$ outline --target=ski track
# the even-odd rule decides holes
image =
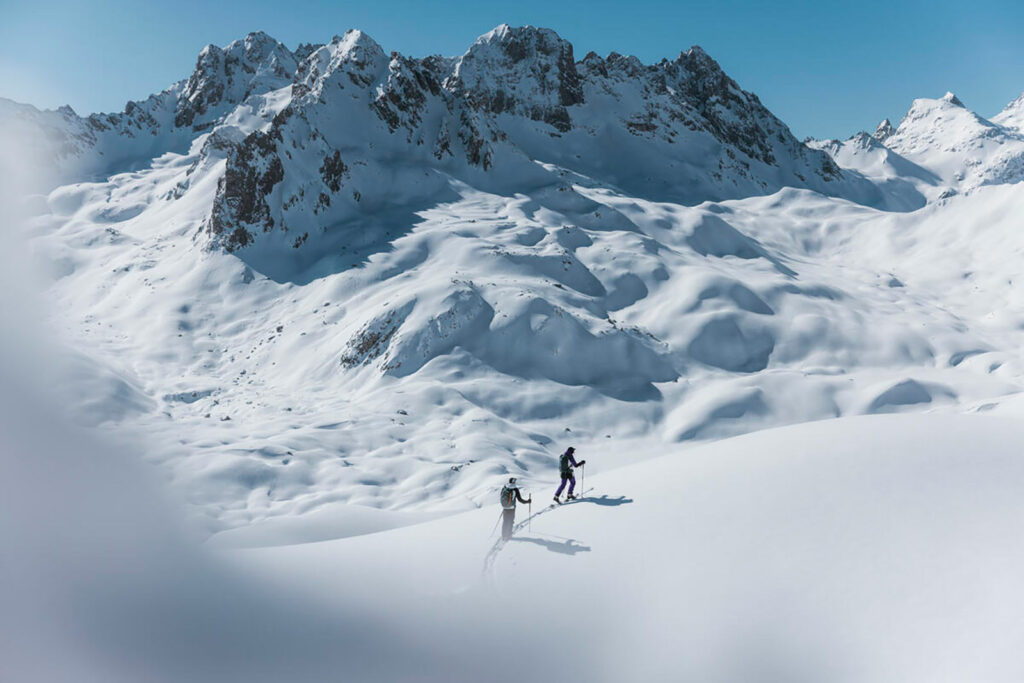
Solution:
[[[493,588],[496,587],[495,565],[498,558],[508,541],[499,537],[484,558],[483,567],[481,574],[485,584]],[[522,530],[529,527],[532,520],[555,509],[578,503],[591,501],[583,496],[594,490],[592,486],[581,493],[577,499],[558,504],[552,503],[513,526],[512,536],[509,540]],[[499,526],[500,524],[500,513],[499,515]]]

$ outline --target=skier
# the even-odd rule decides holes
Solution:
[[[516,501],[526,504],[532,502],[532,496],[528,499],[523,499],[520,491],[516,484],[516,477],[510,477],[509,482],[503,486],[500,496],[500,501],[503,509],[502,516],[502,539],[507,540],[511,537],[514,525]]]
[[[559,464],[560,468],[561,482],[555,493],[554,498],[555,503],[561,503],[560,496],[568,480],[569,486],[566,501],[574,500],[578,497],[573,494],[576,481],[573,472],[573,468],[583,466],[586,461],[582,460],[577,463],[574,457],[575,448],[571,446],[560,456]]]

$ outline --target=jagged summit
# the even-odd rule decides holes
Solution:
[[[1011,102],[996,116],[992,120],[994,123],[1014,129],[1024,134],[1024,93],[1023,93]]]
[[[504,24],[481,36],[461,57],[456,59],[453,70],[444,81],[445,89],[467,99],[471,107],[496,115],[506,113],[541,119],[563,132],[572,126],[566,107],[583,103],[584,98],[571,44],[552,30],[527,26],[516,28]]]
[[[885,117],[878,125],[872,137],[879,142],[883,142],[895,132],[895,128],[889,119]]]
[[[948,90],[941,99],[946,102],[955,106],[964,108],[965,106],[959,98],[955,94]]]
[[[335,35],[328,44],[312,50],[297,68],[295,74],[293,95],[302,95],[310,91],[317,97],[321,96],[327,84],[332,83],[337,87],[343,88],[347,82],[358,83],[364,86],[374,81],[379,73],[385,68],[387,58],[381,46],[363,31],[351,30],[340,36]]]
[[[1016,182],[1024,178],[1024,138],[1017,130],[986,119],[967,108],[954,94],[948,92],[939,99],[916,99],[894,133],[885,140],[886,146],[919,166],[929,169],[943,180],[948,188],[963,192],[982,185]]]
[[[613,52],[605,59],[591,53],[577,63],[572,45],[550,29],[501,25],[479,38],[457,58],[389,56],[368,35],[353,29],[322,47],[309,46],[309,54],[295,69],[290,100],[227,154],[227,165],[207,228],[218,244],[236,250],[263,240],[302,249],[319,241],[323,225],[348,224],[395,199],[377,180],[394,158],[416,167],[436,169],[464,181],[512,192],[518,184],[556,182],[535,164],[540,161],[641,193],[686,202],[769,191],[788,184],[831,192],[843,176],[828,156],[804,147],[755,95],[744,91],[698,46],[651,66]],[[430,173],[434,180],[412,183],[406,201],[425,201],[440,189]],[[618,159],[609,164],[609,151],[615,149]]]
[[[324,45],[304,44],[292,51],[265,32],[254,32],[224,47],[208,46],[199,53],[192,75],[146,101],[129,103],[124,112],[81,119],[65,112],[66,121],[46,121],[64,140],[52,144],[66,178],[101,175],[141,164],[167,151],[185,153],[201,135],[211,135],[198,148],[227,157],[225,195],[237,198],[221,206],[219,226],[260,215],[260,229],[354,219],[375,194],[356,179],[381,155],[440,170],[465,180],[482,170],[490,183],[508,186],[511,170],[521,164],[534,174],[537,160],[639,193],[688,203],[768,192],[788,185],[847,195],[859,201],[880,202],[877,192],[854,174],[847,179],[829,156],[807,148],[751,93],[743,90],[702,47],[695,46],[651,65],[611,51],[605,58],[592,53],[577,62],[572,44],[548,28],[502,24],[479,37],[461,56],[417,58],[386,52],[370,36],[354,28]],[[295,198],[311,193],[316,200],[315,212]],[[319,218],[287,221],[289,210]],[[341,169],[324,182],[320,168]],[[250,178],[234,192],[227,188],[241,178]],[[315,158],[297,158],[316,147]]]
[[[241,103],[252,94],[270,91],[290,84],[297,66],[297,61],[291,51],[282,44],[263,32],[254,32],[222,49],[214,45],[208,45],[199,54],[195,68],[185,85],[176,107],[174,125],[180,127],[208,124],[225,113],[227,108]]]

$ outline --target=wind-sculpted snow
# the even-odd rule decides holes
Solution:
[[[501,476],[544,477],[554,471],[554,453],[570,443],[622,464],[674,442],[714,439],[776,425],[871,412],[980,409],[1020,390],[1022,303],[1017,295],[1019,188],[985,156],[975,175],[954,183],[956,155],[1015,149],[1017,135],[946,100],[919,104],[897,130],[805,146],[698,47],[651,66],[618,54],[575,59],[571,45],[549,30],[501,26],[455,58],[390,55],[359,30],[292,52],[261,33],[202,54],[193,77],[152,100],[154,154],[135,169],[63,185],[31,201],[41,209],[31,231],[39,271],[51,275],[56,324],[104,368],[80,383],[82,419],[150,434],[153,452],[214,531],[346,505],[364,508],[453,509],[484,504]],[[10,105],[5,116],[29,127],[59,117],[58,133],[87,125],[69,113],[37,112]],[[965,137],[947,146],[931,126],[952,121]],[[140,153],[134,138],[125,134],[123,151]]]

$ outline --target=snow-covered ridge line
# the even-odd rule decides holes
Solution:
[[[654,173],[665,190],[714,176],[686,193],[690,201],[771,191],[786,184],[827,190],[841,174],[828,157],[806,149],[758,100],[723,73],[717,63],[697,47],[651,65],[613,53],[604,59],[592,53],[576,62],[572,45],[547,28],[500,26],[480,38],[458,58],[387,56],[378,44],[361,31],[350,31],[325,45],[302,45],[294,52],[260,31],[222,48],[211,45],[201,51],[192,75],[144,102],[130,102],[123,113],[78,117],[69,107],[53,113],[8,108],[7,117],[34,124],[63,180],[74,180],[137,167],[166,151],[182,152],[199,136],[227,123],[239,106],[265,118],[244,128],[247,134],[267,126],[279,109],[262,114],[261,102],[283,87],[291,87],[286,112],[348,113],[347,127],[353,134],[381,128],[413,145],[424,145],[440,161],[455,156],[487,171],[505,146],[530,158],[553,143],[562,161],[576,158],[581,147],[628,143],[635,158],[655,157],[641,169],[627,168],[615,174],[621,181],[637,170]],[[323,89],[328,85],[365,91],[359,112]],[[582,171],[595,171],[596,161],[583,158]],[[666,153],[663,146],[685,147],[685,152]],[[551,142],[571,133],[572,141]]]
[[[971,111],[952,91],[937,99],[920,98],[915,100],[898,126],[894,127],[888,119],[883,120],[871,136],[863,131],[846,140],[805,141],[810,147],[827,151],[841,168],[859,171],[881,187],[902,194],[917,192],[927,200],[943,199],[958,193],[971,191],[983,185],[1019,183],[1024,179],[1024,131],[1020,128],[1024,117],[1024,94],[1012,102],[997,116],[988,120]]]

